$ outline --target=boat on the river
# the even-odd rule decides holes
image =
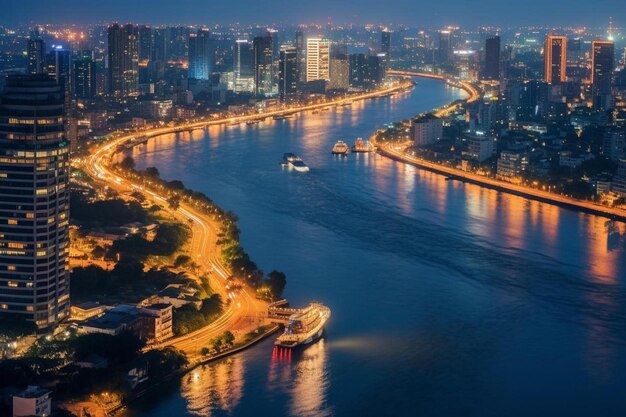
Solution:
[[[294,348],[312,343],[320,338],[324,331],[326,323],[330,317],[331,312],[329,308],[319,303],[311,303],[308,307],[293,314],[289,318],[283,334],[279,336],[275,342],[276,346],[287,348]]]
[[[285,153],[282,160],[281,165],[291,168],[299,172],[309,172],[309,167],[305,164],[301,158],[296,155],[292,153]]]
[[[341,141],[336,142],[333,147],[331,152],[335,155],[346,155],[350,152],[350,148],[349,147],[345,142],[340,140]]]
[[[362,153],[366,153],[374,151],[374,148],[372,144],[368,141],[366,141],[361,138],[357,138],[352,148],[352,151],[355,152]]]

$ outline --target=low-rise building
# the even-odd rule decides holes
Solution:
[[[440,140],[443,135],[443,121],[438,117],[431,113],[429,113],[413,119],[411,122],[411,133],[415,146],[420,147],[430,145]]]
[[[96,333],[101,333],[115,336],[127,330],[136,331],[138,319],[138,311],[135,306],[127,304],[119,304],[101,316],[92,318],[78,324],[78,332],[83,334]]]
[[[496,149],[495,144],[495,139],[489,136],[477,135],[467,136],[468,146],[468,150],[464,153],[467,158],[480,162],[482,162],[492,157]]]
[[[625,157],[626,143],[626,132],[614,129],[607,129],[604,135],[603,140],[603,155],[613,161],[618,161]]]
[[[115,336],[125,331],[131,331],[142,339],[150,341],[161,341],[173,337],[173,306],[170,304],[162,303],[144,306],[138,306],[127,304],[120,304],[109,310],[99,317],[94,317],[78,324],[78,332],[83,334],[96,333],[100,333]]]
[[[161,303],[139,308],[139,337],[146,340],[159,342],[173,337],[173,324],[172,320],[173,314],[173,306],[170,304]]]
[[[613,178],[611,188],[614,193],[621,197],[626,198],[626,159],[618,161],[618,167],[616,173]]]
[[[162,290],[158,292],[158,293],[147,298],[140,303],[141,306],[146,306],[152,304],[171,304],[176,309],[191,303],[195,304],[199,309],[203,301],[197,297],[198,290],[190,286],[183,284],[169,284]]]
[[[509,151],[502,151],[497,161],[497,168],[496,177],[502,180],[516,182],[527,168],[528,164],[528,156],[524,153]]]
[[[106,305],[102,305],[97,302],[86,302],[81,304],[75,305],[70,306],[70,316],[71,320],[82,321],[95,317],[98,317],[102,315],[108,310],[112,308],[112,307]]]
[[[581,166],[584,162],[595,158],[592,154],[588,153],[577,155],[570,151],[563,151],[559,153],[559,165],[563,167],[576,168]]]
[[[18,394],[14,395],[12,399],[13,407],[13,417],[25,417],[27,416],[46,417],[51,415],[51,391],[35,386],[28,386],[27,389]]]

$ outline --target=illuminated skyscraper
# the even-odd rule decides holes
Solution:
[[[122,26],[114,24],[108,27],[108,62],[109,94],[120,97],[138,95],[138,27],[129,24]]]
[[[68,181],[69,175],[68,144],[64,134],[64,92],[53,77],[42,75],[8,76],[4,91],[0,96],[0,199],[2,208],[0,214],[0,314],[33,321],[40,330],[49,330],[69,315],[69,270],[66,261],[69,251],[68,241],[69,223],[69,196]]]
[[[499,36],[493,36],[486,39],[485,48],[485,63],[483,73],[483,79],[490,80],[500,80],[500,55],[501,49]]]
[[[296,42],[298,65],[298,81],[302,82],[306,82],[306,42],[305,37],[303,31],[296,31]]]
[[[30,38],[27,45],[28,69],[28,74],[40,74],[44,73],[45,59],[45,45],[43,40],[39,38]]]
[[[250,78],[254,77],[254,51],[252,42],[244,39],[242,40],[237,40],[235,44],[234,66],[235,79]]]
[[[96,96],[96,64],[88,54],[73,62],[73,84],[75,98],[85,99],[89,99]]]
[[[438,64],[444,64],[448,62],[452,56],[452,32],[449,30],[440,30],[439,33],[439,42],[437,51],[437,55],[436,59]]]
[[[566,81],[567,53],[567,38],[564,36],[549,35],[545,40],[544,53],[544,78],[547,83],[552,84],[558,84]]]
[[[380,52],[385,54],[385,64],[388,69],[391,57],[391,34],[393,33],[386,28],[381,31],[381,39]]]
[[[307,74],[306,81],[324,80],[330,80],[330,41],[320,38],[309,38],[307,41]]]
[[[153,34],[151,27],[146,25],[141,25],[138,30],[138,58],[140,62],[150,61],[152,59],[152,55],[154,47],[154,43]]]
[[[195,33],[190,33],[189,36],[188,73],[190,79],[201,80],[209,80],[214,69],[215,55],[215,50],[208,29],[200,29]]]
[[[279,95],[282,101],[288,99],[297,93],[297,63],[298,65],[297,56],[297,48],[294,46],[283,46],[280,51],[279,62]]]
[[[350,67],[347,54],[343,54],[339,55],[332,55],[330,62],[330,79],[327,88],[330,90],[347,90],[349,87]]]
[[[592,46],[592,90],[593,104],[594,108],[605,110],[612,107],[612,94],[611,87],[614,64],[614,44],[610,41],[593,41]]]
[[[272,37],[269,35],[255,37],[253,42],[254,52],[254,67],[255,73],[254,77],[255,83],[255,93],[258,95],[267,95],[272,93],[273,81],[273,52]]]

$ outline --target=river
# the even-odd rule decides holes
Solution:
[[[213,416],[553,416],[624,415],[626,408],[626,291],[626,224],[608,224],[605,219],[458,182],[371,154],[334,157],[329,152],[336,139],[352,143],[357,136],[366,138],[377,128],[462,97],[464,93],[435,80],[421,79],[411,92],[281,121],[269,121],[256,125],[221,126],[155,138],[132,153],[139,168],[156,165],[164,178],[181,180],[190,188],[203,191],[223,208],[238,214],[243,246],[264,271],[281,270],[289,277],[285,295],[295,307],[316,299],[330,306],[333,312],[324,340],[290,357],[272,356],[273,340],[268,340],[247,351],[196,370],[136,402],[125,412],[128,417]],[[312,169],[306,175],[283,169],[278,165],[284,152],[298,153]]]

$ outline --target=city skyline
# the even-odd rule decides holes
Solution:
[[[228,415],[240,417],[578,416],[625,416],[626,404],[616,393],[626,390],[626,128],[626,29],[626,16],[615,0],[594,5],[485,2],[413,3],[406,0],[297,3],[279,0],[211,4],[208,0],[65,2],[0,2],[8,12],[0,29],[0,415],[49,417],[110,415],[145,417]]]
[[[494,0],[471,3],[461,0],[454,0],[445,3],[425,2],[418,3],[407,0],[393,0],[381,9],[378,1],[373,0],[336,2],[329,0],[323,0],[313,3],[300,3],[284,0],[272,0],[268,2],[245,0],[239,2],[240,7],[234,8],[228,3],[205,2],[201,0],[184,0],[173,5],[165,0],[150,1],[141,0],[130,3],[120,0],[113,0],[106,2],[87,2],[72,0],[56,3],[40,0],[25,2],[14,0],[0,0],[0,9],[12,11],[3,16],[0,24],[65,23],[100,23],[112,21],[163,24],[212,24],[232,22],[247,24],[301,24],[308,23],[363,24],[367,23],[400,24],[411,26],[469,25],[482,26],[576,26],[599,27],[604,25],[611,16],[618,27],[626,27],[626,10],[618,8],[613,0],[595,1],[592,8],[586,3],[545,2],[534,0],[521,3],[502,2]]]

